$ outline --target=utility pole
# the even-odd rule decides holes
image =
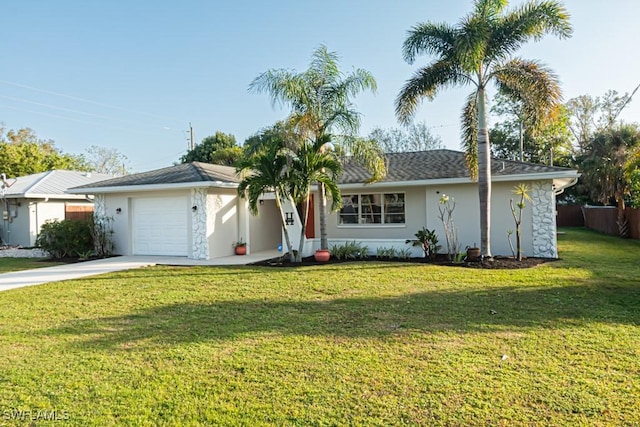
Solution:
[[[194,135],[193,128],[190,121],[189,125],[190,131],[190,150],[192,151],[194,148]]]

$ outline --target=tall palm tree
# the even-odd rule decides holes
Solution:
[[[548,33],[564,38],[570,36],[572,31],[569,21],[569,14],[559,2],[552,0],[536,0],[530,1],[511,11],[506,12],[507,0],[475,0],[473,11],[453,26],[445,23],[421,23],[411,29],[403,46],[404,59],[409,63],[413,63],[418,55],[425,54],[435,56],[435,60],[428,65],[421,68],[406,82],[396,100],[396,115],[401,122],[409,123],[423,98],[433,99],[439,90],[455,86],[472,86],[473,91],[467,99],[462,112],[462,143],[465,150],[472,177],[478,179],[480,207],[481,248],[483,256],[491,258],[490,231],[491,170],[489,141],[487,125],[487,87],[493,83],[503,93],[522,102],[525,108],[535,111],[549,109],[561,101],[561,94],[556,76],[538,62],[512,57],[516,50],[528,40],[538,40]]]
[[[338,65],[338,55],[334,52],[330,52],[322,45],[313,52],[308,70],[299,73],[283,69],[271,69],[261,74],[253,80],[249,87],[249,91],[269,94],[273,104],[290,106],[292,112],[289,118],[300,135],[309,142],[315,152],[321,152],[334,145],[341,145],[349,153],[362,160],[372,173],[372,180],[381,179],[385,174],[384,163],[379,152],[372,144],[367,144],[356,137],[360,124],[360,116],[351,100],[358,93],[368,90],[375,92],[377,86],[374,78],[367,70],[357,69],[346,75],[341,72]],[[320,205],[319,213],[321,244],[322,249],[327,249],[326,210],[325,183],[318,181]]]
[[[275,202],[280,214],[281,223],[284,231],[287,247],[291,261],[294,262],[294,253],[286,224],[285,215],[281,201],[291,196],[286,176],[288,169],[289,160],[283,150],[284,143],[267,146],[251,155],[242,157],[236,164],[236,169],[243,177],[237,189],[238,196],[248,199],[250,212],[257,216],[260,197],[264,194],[270,192],[275,192]]]

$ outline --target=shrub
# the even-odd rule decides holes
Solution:
[[[46,222],[41,226],[41,231],[36,240],[36,245],[50,253],[53,258],[59,258],[81,256],[86,256],[87,253],[93,253],[94,249],[94,243],[92,235],[92,221],[84,220],[55,220]]]
[[[366,256],[368,252],[368,247],[355,241],[348,241],[343,244],[339,245],[332,245],[330,249],[331,254],[338,260],[347,259],[358,259],[362,258]]]
[[[404,248],[397,251],[397,257],[402,260],[407,260],[411,258],[411,250],[408,249],[408,248]]]
[[[96,216],[92,221],[93,226],[90,228],[92,237],[94,242],[94,248],[96,256],[101,257],[106,257],[112,255],[114,248],[112,237],[114,233],[112,225],[114,220],[113,217],[106,217]]]
[[[390,259],[396,257],[397,252],[395,248],[393,247],[378,247],[377,250],[376,256],[377,258],[381,258]]]
[[[425,226],[422,229],[415,233],[415,239],[407,239],[405,243],[408,244],[410,243],[414,246],[420,246],[424,253],[424,257],[435,258],[441,246],[438,244],[439,240],[435,230],[428,230]]]

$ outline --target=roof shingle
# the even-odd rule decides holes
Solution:
[[[389,153],[385,155],[386,159],[387,173],[386,177],[378,182],[398,182],[456,178],[464,178],[470,176],[466,166],[464,153],[451,150],[441,149],[437,150],[415,152]],[[568,171],[571,169],[500,159],[492,159],[492,175],[501,176]],[[354,184],[367,182],[371,175],[363,166],[351,160],[347,160],[344,166],[344,171],[339,181],[340,184]]]

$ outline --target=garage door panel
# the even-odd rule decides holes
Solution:
[[[133,200],[133,253],[139,255],[163,255],[188,256],[188,216],[187,201],[186,197],[163,197],[161,198],[141,198]]]

